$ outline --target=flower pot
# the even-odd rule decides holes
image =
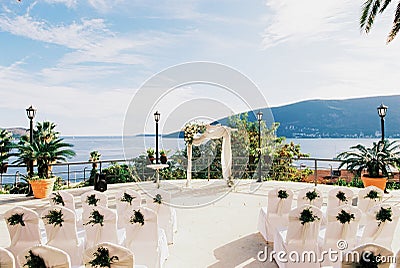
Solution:
[[[162,164],[166,164],[167,162],[167,156],[165,155],[161,155],[160,158],[160,160]]]
[[[30,180],[29,183],[31,185],[33,192],[35,198],[39,198],[39,199],[43,198],[47,198],[51,194],[53,190],[54,184],[56,180],[55,178],[49,178],[51,179],[46,179]]]
[[[386,177],[382,177],[378,178],[368,177],[364,175],[363,175],[361,179],[363,182],[364,187],[367,187],[372,185],[377,187],[383,190],[385,190],[387,181],[387,179]]]
[[[151,164],[153,164],[155,159],[154,157],[150,157],[148,158]]]

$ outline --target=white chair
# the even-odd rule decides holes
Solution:
[[[29,251],[32,251],[33,254],[40,257],[44,260],[46,267],[69,268],[71,268],[70,258],[67,253],[62,250],[50,246],[44,245],[38,245],[26,249],[19,253],[17,257],[17,261],[20,266],[23,267],[27,261],[25,257],[29,255]]]
[[[9,249],[14,255],[15,258],[18,253],[24,249],[41,243],[41,238],[39,226],[39,215],[34,211],[25,207],[17,206],[5,212],[4,217],[6,222],[10,237],[11,243]],[[18,224],[12,225],[9,221],[13,215],[22,215],[22,220],[24,225]]]
[[[167,242],[164,230],[158,227],[157,214],[152,210],[146,207],[142,207],[139,209],[142,214],[144,219],[144,224],[128,222],[126,224],[126,235],[125,246],[135,254],[135,263],[139,265],[145,265],[148,267],[161,268],[169,255]],[[132,211],[129,218],[133,216],[135,212]]]
[[[96,253],[99,247],[100,248],[104,248],[108,249],[110,258],[114,256],[118,257],[118,261],[110,265],[111,268],[131,268],[135,267],[134,264],[134,254],[128,249],[124,247],[111,243],[104,242],[104,243],[97,244],[95,247],[85,250],[84,255],[84,261],[85,267],[92,268],[92,266],[88,263],[91,261],[95,258],[94,253]]]
[[[297,203],[297,207],[300,207],[305,204],[310,205],[317,206],[315,207],[321,208],[323,203],[323,196],[322,194],[317,188],[313,187],[311,188],[301,189],[298,194]],[[314,190],[317,195],[318,196],[314,199],[310,201],[307,197],[307,194],[310,193],[314,192]]]
[[[75,205],[74,196],[70,193],[66,191],[61,190],[54,193],[50,196],[49,202],[50,200],[50,205],[58,205],[63,206],[75,212]],[[64,205],[56,203],[53,199],[56,195],[57,192],[61,197],[64,203]]]
[[[82,262],[83,240],[78,240],[76,222],[76,217],[74,212],[66,207],[55,205],[55,206],[48,208],[43,211],[41,215],[44,223],[45,228],[47,237],[47,241],[46,245],[52,246],[60,249],[68,253],[71,258],[72,265],[80,265]],[[51,224],[45,219],[43,217],[49,214],[53,210],[61,211],[63,220],[62,226],[58,225],[55,226]]]
[[[377,187],[373,186],[368,186],[368,187],[361,189],[358,194],[357,206],[363,213],[363,215],[360,222],[360,225],[365,225],[367,221],[367,217],[366,215],[370,209],[376,205],[381,204],[384,193],[385,192],[381,189]],[[375,191],[377,193],[378,197],[379,198],[373,199],[367,197],[367,196],[371,191]]]
[[[284,187],[274,188],[268,192],[268,202],[267,207],[261,207],[258,220],[258,230],[267,242],[273,241],[277,226],[284,227],[288,227],[288,215],[291,209],[293,197],[294,196],[293,191]],[[280,191],[286,191],[287,195],[287,198],[282,198],[282,199],[278,197]]]
[[[0,248],[0,267],[3,268],[15,268],[15,259],[12,253],[6,249],[1,247]]]
[[[118,217],[118,228],[123,228],[124,226],[124,222],[123,218],[127,211],[130,211],[136,208],[141,206],[142,200],[140,193],[132,189],[123,189],[116,194],[116,206]],[[124,200],[124,195],[127,194],[133,198],[133,199],[131,203],[121,200]]]
[[[314,252],[316,259],[310,263],[301,261],[301,258],[297,260],[287,257],[286,260],[278,256],[274,256],[275,260],[279,267],[305,267],[309,268],[314,267],[320,267],[320,263],[317,261],[319,257],[318,236],[322,214],[320,209],[311,205],[304,205],[290,211],[289,216],[289,224],[287,229],[276,231],[274,239],[274,252],[283,252],[288,255],[293,252],[297,252],[297,255],[301,257],[304,251]],[[300,217],[304,210],[312,211],[312,215],[316,217],[315,221],[302,224]]]
[[[399,268],[400,268],[400,250],[399,250],[396,255],[395,257],[396,259],[396,266],[394,267]]]
[[[357,241],[357,233],[362,213],[359,209],[353,206],[348,204],[336,207],[327,211],[327,221],[326,228],[320,231],[320,237],[319,241],[320,245],[320,252],[324,251],[328,252],[333,250],[339,252],[345,248],[338,248],[338,241],[344,240],[347,243],[346,248],[355,248]],[[328,258],[324,258],[323,263],[324,266],[341,267],[341,263],[339,260],[334,262]],[[354,217],[349,222],[343,223],[339,221],[338,216],[346,215],[341,211],[344,211]]]
[[[350,204],[351,206],[354,195],[354,192],[350,189],[346,187],[337,187],[332,189],[328,192],[328,194],[327,211],[343,205]],[[340,199],[342,196],[347,200],[343,201]]]
[[[177,220],[176,213],[175,209],[170,206],[171,202],[171,193],[167,191],[160,189],[156,190],[146,194],[146,206],[156,212],[158,217],[158,224],[160,228],[164,229],[167,237],[168,244],[173,244],[173,238],[174,234],[177,230]],[[154,202],[154,199],[158,193],[161,196],[162,200],[161,204]]]
[[[392,244],[395,233],[399,220],[400,215],[400,211],[397,207],[386,204],[379,204],[370,209],[367,215],[367,223],[363,232],[360,238],[360,244],[372,243],[377,244],[383,246],[387,248],[392,248]],[[391,208],[392,213],[391,217],[392,221],[386,220],[388,221],[380,222],[375,218],[377,214],[382,208],[386,209]]]
[[[87,192],[86,192],[81,195],[81,201],[83,210],[88,207],[94,207],[99,206],[108,207],[108,198],[106,194],[98,191],[91,190]],[[91,205],[90,206],[89,201],[92,196],[92,195],[96,196],[93,198],[98,199],[99,199],[96,204],[97,205]]]
[[[380,258],[387,260],[393,259],[393,252],[389,249],[377,244],[369,243],[368,244],[364,244],[357,247],[351,250],[342,253],[342,259],[343,259],[341,267],[345,268],[360,267],[374,267],[370,262],[368,266],[363,266],[362,263],[367,264],[364,259],[370,259],[373,256],[377,256],[380,255]],[[391,264],[390,260],[377,264],[375,267],[382,268],[389,268]]]
[[[102,206],[92,207],[92,210],[84,210],[82,217],[83,222],[85,231],[85,248],[87,249],[93,247],[97,244],[103,242],[108,242],[118,244],[119,239],[117,233],[117,216],[116,211]],[[102,225],[99,223],[96,224],[88,223],[92,218],[91,217],[96,210],[103,217],[103,221]]]

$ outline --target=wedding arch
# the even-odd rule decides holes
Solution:
[[[235,130],[229,127],[220,125],[208,125],[204,126],[206,130],[201,135],[197,135],[200,127],[195,124],[185,126],[185,141],[187,145],[187,154],[188,158],[187,173],[187,179],[186,186],[189,187],[191,186],[192,172],[192,149],[193,145],[198,146],[206,142],[211,139],[218,139],[223,138],[222,145],[221,157],[222,173],[223,177],[227,182],[229,186],[231,186],[232,180],[232,160],[231,137],[231,132]]]

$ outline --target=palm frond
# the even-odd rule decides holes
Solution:
[[[400,1],[399,4],[397,6],[395,16],[393,23],[392,29],[387,39],[387,43],[390,43],[395,37],[399,31],[400,29]]]
[[[362,31],[366,26],[367,20],[368,19],[371,7],[372,4],[374,0],[366,0],[366,2],[364,2],[362,9],[362,14],[360,18],[360,27]]]
[[[391,0],[385,0],[385,1],[382,6],[380,10],[379,9],[379,13],[381,13],[386,9],[389,4],[390,4]]]

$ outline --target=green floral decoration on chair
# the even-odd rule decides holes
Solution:
[[[353,213],[351,213],[351,214],[342,209],[340,213],[339,212],[337,216],[336,217],[336,218],[341,224],[350,223],[350,221],[355,219],[355,217]]]
[[[59,194],[61,193],[55,192],[57,193],[53,193],[54,197],[52,197],[52,201],[55,203],[53,204],[65,206],[64,200],[63,199],[61,195]]]
[[[348,200],[344,192],[340,191],[338,191],[336,195],[336,198],[340,200],[342,202],[347,202]]]
[[[379,211],[378,211],[376,215],[376,219],[379,223],[378,222],[378,226],[380,226],[382,222],[391,221],[392,221],[392,211],[391,207],[386,208],[382,207],[381,207]]]
[[[95,194],[93,194],[88,196],[87,197],[86,203],[87,203],[88,205],[97,206],[98,201],[100,201],[100,199],[97,199]]]
[[[104,215],[101,215],[99,211],[95,210],[93,210],[90,215],[89,218],[90,220],[83,225],[86,225],[91,224],[93,227],[96,224],[101,224],[99,225],[103,226],[104,219]]]
[[[25,256],[26,262],[23,266],[23,267],[34,268],[47,268],[46,266],[43,258],[39,256],[34,254],[32,251],[33,250],[29,250],[28,255]]]
[[[320,219],[316,214],[315,216],[310,208],[305,208],[300,214],[300,215],[299,219],[302,225],[306,224],[307,223],[313,222]]]
[[[368,194],[363,198],[368,198],[372,200],[378,199],[380,198],[378,192],[374,190],[369,191]]]
[[[278,193],[278,198],[283,199],[287,199],[289,196],[286,190],[279,190]]]
[[[306,194],[305,198],[309,200],[311,202],[315,199],[320,197],[316,191],[315,189],[312,191],[308,191]]]
[[[130,204],[131,206],[132,204],[133,199],[137,198],[135,197],[134,197],[129,194],[125,192],[124,193],[124,194],[122,198],[120,199],[122,202],[126,202]]]
[[[58,210],[54,209],[55,210],[50,210],[47,215],[43,216],[42,219],[47,221],[48,224],[53,224],[54,226],[54,227],[58,225],[61,227],[63,222],[64,222],[63,215],[61,211],[62,210]]]
[[[130,219],[130,223],[134,224],[137,223],[142,225],[143,227],[144,223],[144,215],[140,212],[140,208],[139,210],[133,210],[134,214]]]
[[[102,247],[98,247],[97,251],[93,253],[93,255],[95,258],[88,263],[92,266],[91,267],[101,268],[102,267],[106,267],[110,268],[112,263],[120,261],[118,260],[120,259],[116,256],[114,256],[110,257],[109,250],[108,248]]]
[[[154,198],[153,197],[153,202],[156,203],[161,204],[162,202],[162,196],[160,194],[156,194]]]
[[[23,220],[23,217],[24,213],[18,214],[20,213],[16,213],[12,215],[8,218],[7,217],[7,222],[12,226],[19,224],[22,226],[25,226],[25,224]]]

